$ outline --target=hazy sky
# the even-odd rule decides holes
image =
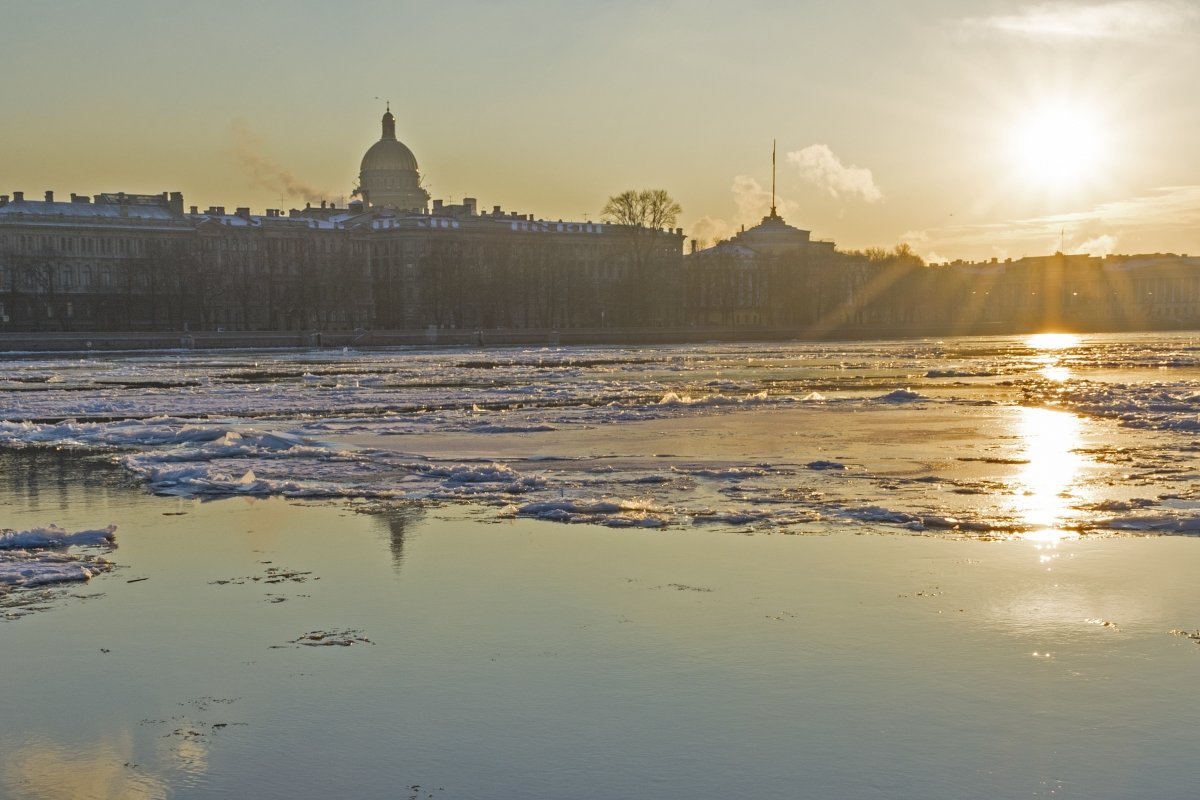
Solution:
[[[908,242],[929,260],[1053,253],[1063,236],[1068,252],[1200,251],[1200,1],[1168,0],[1026,3],[985,0],[665,2],[537,2],[530,0],[411,2],[226,2],[0,0],[0,43],[9,75],[0,86],[0,193],[184,192],[186,204],[294,208],[309,200],[348,201],[363,152],[379,137],[384,98],[391,100],[399,137],[414,151],[433,196],[458,203],[463,197],[548,219],[597,217],[607,197],[628,188],[665,188],[681,202],[686,233],[708,241],[760,220],[770,204],[772,138],[778,140],[778,210],[791,223],[848,249]]]

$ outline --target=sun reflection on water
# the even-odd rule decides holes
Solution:
[[[1042,350],[1059,350],[1073,347],[1079,344],[1081,338],[1077,335],[1068,333],[1040,333],[1031,335],[1026,340],[1027,346],[1033,349]]]
[[[1040,365],[1039,373],[1048,380],[1056,382],[1064,382],[1072,375],[1069,368],[1061,365],[1061,351],[1079,345],[1080,337],[1074,334],[1060,333],[1043,333],[1029,336],[1026,340],[1026,345],[1032,349],[1040,351],[1033,361]]]
[[[1081,443],[1081,420],[1071,413],[1039,408],[1021,408],[1017,431],[1022,441],[1026,463],[1015,477],[1016,512],[1029,529],[1022,537],[1043,547],[1051,547],[1067,539],[1079,538],[1078,532],[1069,528],[1077,513],[1071,504],[1077,500],[1072,492],[1086,459],[1077,452]]]

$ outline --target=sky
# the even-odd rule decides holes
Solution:
[[[628,189],[665,188],[684,208],[678,224],[703,245],[755,224],[770,210],[774,142],[778,214],[845,250],[908,244],[928,260],[1011,258],[1055,252],[1200,254],[1200,0],[1117,0],[1113,2],[1000,2],[993,0],[846,0],[838,3],[789,0],[593,2],[514,0],[228,2],[0,0],[0,44],[9,76],[0,84],[0,194],[183,191],[186,205],[271,208],[350,200],[362,155],[378,137],[385,101],[397,117],[397,136],[413,150],[432,197],[458,203],[465,197],[544,219],[598,219],[607,198]]]

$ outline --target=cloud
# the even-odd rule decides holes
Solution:
[[[931,261],[930,251],[953,253],[954,257],[979,258],[985,253],[1010,253],[1015,256],[1052,253],[1062,247],[1069,253],[1087,252],[1097,256],[1114,252],[1119,241],[1124,252],[1144,252],[1178,249],[1184,252],[1195,251],[1200,241],[1200,185],[1184,185],[1159,188],[1143,196],[1101,204],[1090,209],[1043,217],[1008,220],[995,223],[955,226],[918,232],[925,238],[911,240],[915,248]]]
[[[968,34],[1005,36],[1031,40],[1055,42],[1098,40],[1146,40],[1176,31],[1197,18],[1197,9],[1187,4],[1170,0],[1118,0],[1105,3],[1080,3],[1058,2],[1031,5],[1015,13],[966,18],[960,21],[959,29]]]
[[[800,150],[787,153],[786,161],[795,166],[804,180],[819,187],[835,198],[844,196],[857,197],[869,203],[880,202],[884,197],[876,185],[869,169],[844,165],[828,146],[823,144],[814,144]]]
[[[246,124],[236,120],[231,126],[233,141],[230,148],[231,152],[246,171],[254,184],[292,198],[300,198],[311,203],[329,197],[331,193],[313,186],[298,178],[289,171],[262,154],[263,142]]]

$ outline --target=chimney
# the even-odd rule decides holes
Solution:
[[[183,216],[183,196],[182,192],[169,192],[168,206],[174,215]]]
[[[322,199],[320,207],[321,209],[325,209],[326,207],[326,201]]]
[[[0,207],[8,204],[9,200],[9,195],[0,195]]]
[[[436,199],[432,201],[433,203],[433,211],[436,212],[443,210],[443,200],[439,199]]]
[[[694,238],[690,240],[690,252],[693,254],[697,252],[698,246],[698,241]]]
[[[477,199],[472,197],[463,197],[463,204],[466,209],[468,214],[472,216],[476,215],[477,211]]]
[[[13,202],[24,202],[23,192],[21,191],[14,191],[13,196]]]
[[[47,190],[45,193],[45,202],[50,203],[54,203],[54,194],[52,190]]]
[[[493,208],[493,215],[500,215],[501,211],[501,206],[499,205],[494,205]]]
[[[193,205],[189,207],[190,209],[189,213],[192,215],[198,215],[198,206]]]
[[[86,195],[78,195],[74,193],[71,193],[70,198],[72,203],[81,204],[90,204],[90,198]]]
[[[236,207],[236,216],[243,219],[248,220],[250,219],[250,207]]]

